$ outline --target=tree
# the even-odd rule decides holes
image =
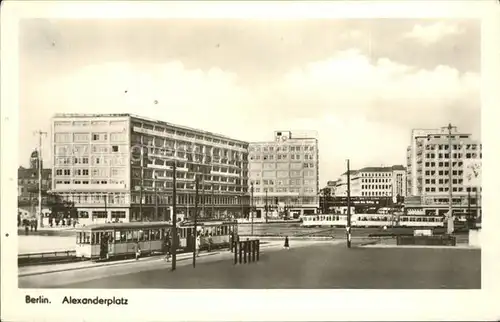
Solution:
[[[55,219],[56,224],[64,218],[68,218],[77,219],[77,211],[72,201],[63,200],[60,195],[54,194],[50,194],[47,201],[47,205],[50,210],[49,218]]]

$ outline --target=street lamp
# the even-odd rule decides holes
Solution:
[[[451,133],[453,129],[456,129],[456,127],[450,124],[444,128],[448,130],[448,151],[449,155],[448,160],[448,177],[449,183],[448,181],[449,197],[449,208],[447,226],[447,232],[450,236],[454,231],[454,225],[453,212],[453,208],[452,177],[452,137]]]
[[[158,202],[157,187],[156,182],[158,178],[156,171],[154,174],[154,178],[153,185],[154,189],[155,207],[155,220],[159,220],[158,215]]]
[[[347,159],[347,223],[346,227],[347,235],[347,247],[351,249],[351,215],[350,194],[350,161],[351,160]]]
[[[251,209],[250,213],[251,217],[251,234],[253,237],[254,226],[253,228],[254,214],[254,184],[255,183],[251,182]]]

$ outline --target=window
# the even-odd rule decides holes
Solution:
[[[92,136],[92,140],[95,141],[107,141],[107,134],[105,133],[93,133]]]
[[[71,137],[72,137],[70,133],[56,133],[55,136],[55,141],[56,143],[60,143],[71,142]]]
[[[119,152],[119,147],[117,145],[113,145],[112,148],[112,152]]]
[[[73,138],[74,136],[74,142],[88,142],[90,137],[90,134],[88,133],[74,133]]]
[[[64,176],[68,176],[71,175],[71,170],[69,169],[65,169],[63,170]]]
[[[121,142],[125,140],[125,133],[111,133],[110,138],[112,142]]]

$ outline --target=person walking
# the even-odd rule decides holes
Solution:
[[[138,260],[141,254],[141,251],[140,246],[138,241],[137,240],[135,247],[135,256],[136,260]]]
[[[284,249],[288,249],[287,250],[289,249],[289,240],[288,236],[285,236]]]
[[[212,248],[213,241],[211,233],[210,233],[208,237],[208,252],[211,252]]]
[[[196,256],[199,257],[200,247],[201,243],[201,239],[200,236],[197,236],[196,239],[196,246],[195,244],[196,250]]]
[[[164,261],[165,259],[168,263],[170,261],[171,243],[170,236],[168,233],[165,240],[165,254]]]

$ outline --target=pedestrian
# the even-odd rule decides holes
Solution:
[[[229,238],[230,247],[230,251],[233,252],[234,245],[235,241],[234,238],[234,234],[235,233],[231,232]]]
[[[213,242],[211,233],[210,232],[208,239],[208,252],[211,252],[212,248],[212,244]]]
[[[171,246],[170,235],[167,235],[165,241],[165,254],[164,261],[165,259],[168,263],[170,259]]]
[[[200,247],[201,243],[201,239],[200,236],[197,236],[196,241],[196,246],[195,244],[196,250],[196,256],[199,257]]]
[[[28,235],[29,233],[29,231],[28,224],[25,224],[25,234]]]
[[[288,249],[287,250],[289,249],[289,240],[288,236],[285,236],[284,249]]]
[[[135,251],[135,256],[136,260],[138,260],[141,254],[141,250],[140,247],[139,242],[136,242]]]
[[[34,228],[35,232],[37,232],[38,224],[38,220],[35,220],[34,223]]]

